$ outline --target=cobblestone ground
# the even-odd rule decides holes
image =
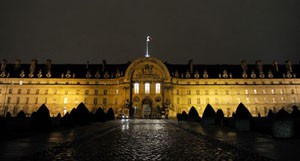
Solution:
[[[203,160],[260,160],[271,160],[243,150],[238,148],[206,137],[177,127],[162,120],[132,120],[118,127],[110,129],[111,130],[102,133],[71,142],[65,142],[29,157],[20,160],[67,160],[76,161],[111,160],[115,161],[120,160]]]

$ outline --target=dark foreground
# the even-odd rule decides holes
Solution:
[[[204,135],[196,134],[183,128],[179,128],[176,124],[161,120],[117,120],[112,122],[102,123],[98,123],[87,126],[50,134],[51,135],[40,135],[30,139],[22,139],[10,142],[9,144],[4,142],[0,144],[1,148],[0,160],[26,160],[31,161],[46,160],[68,160],[72,161],[91,160],[170,160],[272,160],[270,159],[214,139],[209,138]]]

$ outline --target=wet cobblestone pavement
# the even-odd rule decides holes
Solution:
[[[43,160],[47,161],[54,160],[86,161],[101,160],[111,160],[115,161],[120,160],[191,160],[205,160],[209,161],[214,160],[260,160],[271,160],[269,159],[222,142],[208,138],[200,134],[187,130],[182,129],[163,120],[131,120],[119,126],[98,134],[88,136],[72,141],[64,142],[38,153],[22,159],[20,160]]]

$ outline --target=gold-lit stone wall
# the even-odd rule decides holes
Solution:
[[[48,78],[0,78],[0,116],[8,112],[15,116],[21,109],[29,115],[44,103],[50,110],[51,116],[55,116],[59,113],[63,114],[69,112],[81,102],[85,103],[88,109],[92,112],[101,106],[105,110],[111,107],[114,109],[116,116],[120,114],[129,114],[128,105],[131,100],[132,105],[136,110],[136,117],[144,117],[142,112],[145,103],[142,101],[150,101],[152,106],[153,111],[157,108],[166,109],[166,114],[170,117],[175,117],[177,113],[188,112],[190,107],[194,106],[201,116],[207,104],[211,104],[215,111],[221,108],[226,116],[231,116],[240,102],[246,105],[253,116],[261,115],[265,116],[269,109],[276,111],[283,107],[290,112],[292,105],[299,105],[300,101],[300,78],[215,78],[217,79],[207,78],[192,79],[171,77],[167,68],[160,60],[153,58],[141,58],[132,62],[127,69],[125,74],[118,78]],[[134,94],[133,83],[139,83],[139,92]],[[150,83],[150,94],[145,93],[145,83]],[[160,83],[160,92],[156,93],[155,83]]]
[[[216,111],[218,109],[222,109],[225,116],[231,116],[236,109],[239,103],[241,102],[246,105],[246,106],[253,116],[257,116],[259,112],[264,117],[270,109],[277,111],[283,107],[290,112],[292,105],[299,105],[299,97],[300,83],[299,79],[197,79],[199,80],[191,79],[174,79],[173,82],[172,100],[175,114],[184,111],[188,112],[191,106],[195,107],[202,116],[202,114],[207,104],[210,103]]]

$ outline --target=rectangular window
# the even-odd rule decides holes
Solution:
[[[199,95],[200,95],[200,90],[196,90],[196,94]]]
[[[240,91],[238,89],[237,91],[237,95],[240,95]]]
[[[219,105],[217,104],[219,104],[219,99],[217,98],[215,98],[215,104]]]
[[[245,89],[245,94],[248,95],[249,94],[248,89]]]
[[[29,97],[26,97],[26,102],[24,103],[28,104],[29,102]]]
[[[8,97],[7,99],[7,103],[10,104],[11,102],[11,97]]]
[[[107,95],[108,91],[106,90],[104,90],[103,93],[105,95]]]
[[[273,103],[276,103],[276,100],[274,96],[272,99]]]
[[[2,89],[0,89],[0,95],[2,93]]]
[[[84,103],[87,104],[88,104],[88,99],[86,98],[84,98]]]
[[[137,94],[139,93],[139,83],[134,83],[134,93]]]
[[[191,95],[191,90],[187,90],[187,94],[190,95]]]
[[[36,89],[36,94],[39,94],[39,89]]]
[[[67,95],[68,94],[68,90],[65,90],[65,94]]]
[[[191,104],[191,98],[188,98],[188,104]]]
[[[156,83],[155,88],[156,86],[155,90],[156,88],[156,94],[160,94],[161,90],[161,88],[160,83]]]
[[[97,95],[98,95],[98,90],[94,90],[94,94]]]
[[[258,99],[259,98],[255,97],[255,103],[258,103]]]
[[[255,89],[253,90],[254,94],[257,94],[257,90]]]
[[[18,94],[21,94],[21,89],[18,89]]]
[[[283,89],[280,89],[280,93],[281,95],[284,94]]]
[[[115,91],[115,94],[119,94],[119,90],[117,88]]]
[[[295,94],[295,90],[293,89],[291,89],[291,94]]]
[[[66,96],[64,99],[64,104],[67,104],[68,102],[68,98]]]
[[[273,89],[271,89],[271,93],[274,94],[275,94],[275,90]]]
[[[12,89],[9,89],[9,94],[12,94]]]
[[[85,95],[88,95],[89,94],[89,90],[85,90]]]
[[[200,105],[201,101],[200,102],[200,98],[197,98],[197,104]]]
[[[45,92],[45,94],[48,94],[48,89],[46,89]]]
[[[228,95],[229,95],[229,90],[225,90],[225,94]]]
[[[218,90],[213,91],[215,92],[215,95],[218,95]]]
[[[178,96],[177,100],[177,104],[180,104],[180,98]]]
[[[76,90],[76,95],[79,95],[80,91],[81,90]]]
[[[262,98],[264,99],[264,103],[267,103],[267,98],[266,97]]]
[[[119,104],[118,103],[118,98],[115,98],[115,105]]]
[[[150,92],[150,83],[145,83],[145,94],[149,94]]]
[[[266,94],[266,90],[264,88],[263,90],[263,94]]]
[[[209,98],[206,98],[206,104],[209,104],[210,101]]]
[[[176,93],[178,96],[179,94],[179,90],[177,88]]]
[[[54,93],[55,94],[57,94],[57,90],[55,88]]]
[[[17,97],[16,103],[19,104],[20,102],[20,97]]]
[[[97,105],[98,103],[98,99],[96,98],[94,98],[94,105]]]
[[[207,90],[205,90],[205,94],[208,95],[209,95],[209,91]]]
[[[107,98],[103,98],[103,105],[106,105],[107,103]]]
[[[246,97],[246,100],[247,104],[250,104],[250,101],[248,97]]]
[[[47,104],[47,98],[45,98],[45,104]]]

